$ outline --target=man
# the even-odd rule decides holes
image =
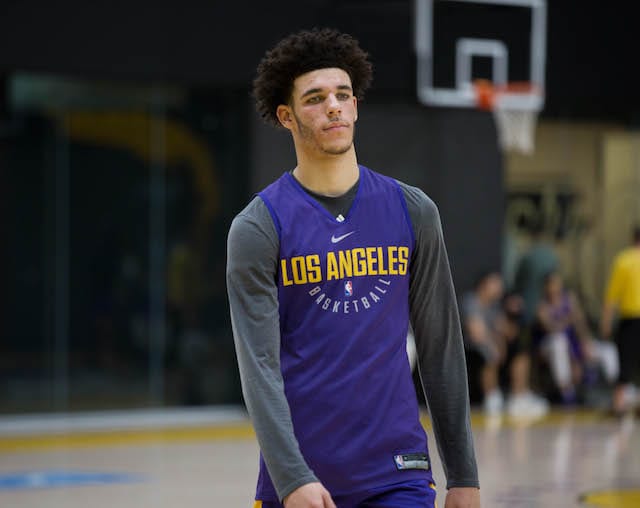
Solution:
[[[504,284],[500,273],[491,270],[483,272],[476,282],[474,289],[463,296],[462,305],[463,332],[471,381],[480,385],[483,398],[484,411],[489,415],[497,415],[502,412],[504,404],[500,383],[501,378],[507,378],[510,394],[507,405],[508,415],[515,417],[541,417],[548,411],[548,402],[532,393],[529,387],[530,357],[522,342],[520,323],[523,304],[520,296],[513,293],[504,298]]]
[[[528,328],[535,322],[537,306],[540,300],[545,276],[549,273],[559,268],[559,260],[551,242],[546,238],[543,219],[536,219],[532,225],[531,234],[531,244],[527,251],[520,260],[516,268],[514,283],[514,290],[524,298],[524,323]]]
[[[635,226],[633,233],[633,245],[625,249],[617,255],[614,261],[605,295],[601,323],[601,331],[603,339],[611,337],[614,317],[618,314],[619,320],[616,333],[616,340],[620,365],[618,380],[614,391],[613,404],[613,411],[618,414],[622,414],[634,407],[636,397],[633,381],[637,377],[640,363],[640,226]]]
[[[352,37],[327,28],[291,34],[266,53],[260,64],[253,88],[258,110],[266,121],[290,130],[298,164],[254,198],[234,220],[229,232],[227,280],[232,322],[244,397],[262,451],[255,506],[265,508],[434,507],[435,493],[425,433],[419,421],[419,410],[405,343],[410,321],[416,338],[418,361],[448,482],[445,508],[479,507],[478,477],[470,427],[465,362],[457,309],[437,208],[422,192],[358,165],[353,140],[359,100],[371,81],[372,70],[367,55]]]
[[[482,393],[485,412],[489,414],[496,414],[502,411],[503,403],[503,397],[499,387],[499,370],[504,358],[504,343],[500,328],[500,303],[503,292],[503,284],[500,274],[492,271],[482,273],[474,285],[474,289],[464,294],[462,299],[461,308],[463,333],[467,358],[467,364],[469,368],[478,366],[479,375],[475,376],[476,368],[469,371],[470,381],[475,384],[479,382]]]

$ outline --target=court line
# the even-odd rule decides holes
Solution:
[[[564,424],[584,424],[605,422],[609,420],[602,410],[584,409],[574,409],[570,410],[556,409],[551,411],[545,416],[538,418],[514,417],[502,415],[496,416],[490,416],[486,415],[481,411],[472,411],[471,416],[471,423],[473,428],[489,428],[497,426],[501,428],[519,428],[523,426],[528,426],[543,427],[556,426]]]
[[[71,449],[95,447],[127,446],[136,445],[148,445],[164,443],[179,443],[205,441],[248,439],[255,437],[253,429],[248,423],[228,426],[191,427],[110,432],[75,432],[71,434],[63,434],[32,436],[8,436],[0,437],[0,453],[16,452],[41,451],[51,449]]]
[[[150,429],[120,430],[116,431],[102,430],[65,432],[50,434],[43,433],[38,435],[8,435],[0,436],[0,453],[23,452],[32,452],[55,449],[72,449],[98,447],[145,445],[245,439],[255,439],[255,434],[250,422],[224,425],[188,426]],[[473,429],[494,428],[508,429],[526,426],[556,426],[564,424],[585,424],[605,421],[603,413],[585,409],[584,411],[554,411],[539,420],[519,420],[507,417],[499,417],[499,420],[489,418],[480,412],[472,412],[471,422]],[[433,430],[428,415],[424,414],[420,420],[427,430]]]

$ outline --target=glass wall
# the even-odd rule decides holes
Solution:
[[[239,402],[240,398],[224,279],[226,234],[231,217],[242,207],[248,189],[247,93],[243,90],[215,90],[115,83],[95,83],[48,76],[14,75],[8,80],[9,109],[0,138],[0,184],[2,251],[0,298],[0,413],[101,409],[146,406],[189,405]]]

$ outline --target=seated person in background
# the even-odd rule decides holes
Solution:
[[[463,295],[461,306],[463,333],[467,358],[470,365],[480,364],[480,385],[483,397],[484,408],[487,413],[493,414],[501,412],[503,408],[503,397],[499,388],[498,377],[498,371],[504,357],[504,345],[500,340],[500,334],[498,333],[499,305],[503,289],[502,280],[499,274],[492,272],[482,274],[477,281],[473,290]],[[470,375],[469,379],[472,383],[478,381]]]
[[[464,341],[469,364],[480,364],[480,384],[483,396],[484,411],[490,414],[498,414],[503,410],[504,400],[499,384],[500,370],[507,369],[510,385],[510,395],[507,407],[510,414],[514,416],[538,416],[544,414],[547,409],[545,402],[532,394],[529,390],[529,359],[527,353],[521,348],[520,335],[513,326],[513,322],[509,320],[502,306],[503,290],[502,276],[497,272],[491,271],[483,274],[478,280],[473,291],[466,293],[463,298],[461,307]],[[522,301],[509,299],[508,304],[513,316],[513,312],[521,312]],[[515,310],[514,303],[521,306]]]
[[[584,314],[577,298],[573,292],[565,288],[561,275],[554,270],[545,277],[543,294],[537,310],[537,332],[534,338],[534,348],[538,356],[549,366],[553,382],[562,402],[568,404],[575,403],[577,399],[577,387],[590,378],[589,373],[596,373],[601,367],[608,381],[615,378],[617,359],[611,357],[612,351],[599,341],[594,341]]]

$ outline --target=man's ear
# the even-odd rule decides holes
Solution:
[[[353,98],[355,110],[355,115],[354,122],[357,121],[358,117],[358,101],[357,97],[354,96]]]
[[[293,115],[290,106],[281,104],[277,107],[276,114],[279,121],[282,126],[290,130],[292,129],[293,125]]]

